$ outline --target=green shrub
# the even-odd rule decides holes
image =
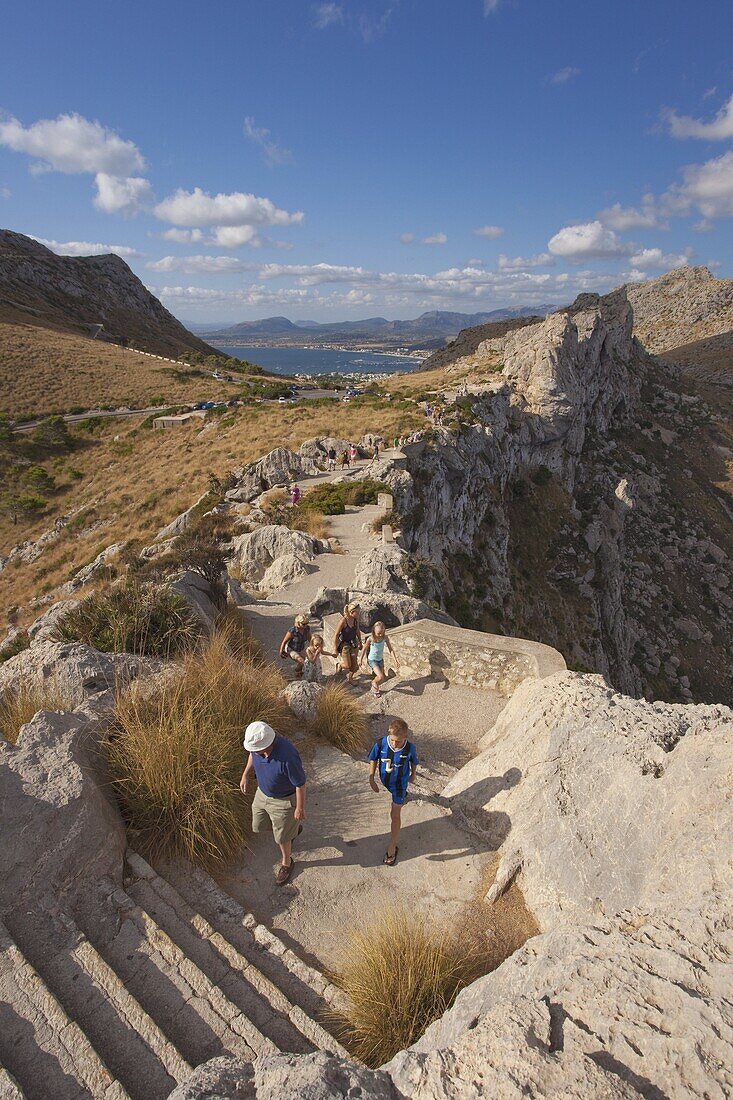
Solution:
[[[312,509],[319,511],[326,515],[344,514],[346,505],[359,506],[377,503],[378,494],[391,491],[389,487],[377,481],[366,479],[366,480],[337,483],[325,483],[305,493],[301,499],[300,507],[307,510]]]
[[[108,592],[92,594],[65,615],[56,626],[53,635],[54,640],[67,642],[79,641],[103,652],[130,652],[135,654],[170,658],[188,650],[192,647],[199,633],[197,624],[187,604],[179,595],[162,585],[147,585],[132,582]]]
[[[32,465],[25,470],[22,476],[22,482],[31,492],[41,495],[47,495],[56,490],[56,484],[54,479],[42,465]]]
[[[532,480],[537,487],[546,487],[552,480],[552,473],[547,467],[543,465],[534,470],[532,474]]]
[[[134,684],[118,697],[108,745],[108,758],[112,783],[128,825],[135,833],[135,843],[152,857],[181,855],[203,866],[219,865],[237,853],[245,843],[249,827],[248,802],[238,788],[246,758],[242,747],[243,731],[250,722],[262,719],[281,731],[288,718],[282,695],[283,680],[272,668],[248,664],[232,654],[227,639],[214,634],[200,653],[188,655],[177,675],[167,680],[155,693],[139,691]]]

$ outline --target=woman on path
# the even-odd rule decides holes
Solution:
[[[296,483],[294,483],[292,488],[291,495],[291,503],[293,507],[297,507],[299,503],[301,496],[301,491],[299,485]]]
[[[341,466],[342,470],[350,466],[349,458],[349,454],[347,450],[344,450],[341,457]]]
[[[360,668],[366,657],[374,678],[372,685],[372,694],[377,698],[381,697],[381,684],[385,682],[387,678],[384,665],[384,650],[386,646],[393,658],[398,672],[400,665],[396,654],[386,633],[385,623],[378,621],[374,625],[370,635],[367,639],[360,653]]]
[[[358,458],[358,451],[356,446],[352,443],[349,449],[349,454],[350,462],[356,462]]]
[[[335,634],[334,643],[334,648],[339,657],[339,665],[345,671],[348,682],[353,682],[354,676],[358,669],[358,654],[362,645],[358,614],[361,606],[353,601],[345,606]]]
[[[378,463],[380,454],[379,446],[378,442],[375,442],[373,450],[373,461]]]
[[[296,675],[298,679],[302,678],[305,658],[305,650],[310,641],[311,634],[309,624],[309,616],[304,613],[297,616],[293,627],[286,632],[281,643],[279,655],[282,659],[291,658],[296,664]]]

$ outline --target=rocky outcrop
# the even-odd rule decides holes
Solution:
[[[252,1100],[352,1100],[399,1100],[389,1075],[378,1071],[371,1071],[339,1057],[321,1052],[304,1056],[273,1054],[262,1056],[252,1065],[245,1065],[233,1058],[221,1057],[200,1066],[186,1083],[175,1089],[168,1100]]]
[[[158,532],[156,537],[159,543],[168,541],[184,532],[195,517],[201,513],[202,506],[209,496],[208,490],[188,509],[178,516]],[[154,556],[154,547],[147,547],[143,553],[146,558]]]
[[[320,684],[301,681],[290,682],[285,688],[283,694],[292,712],[297,718],[308,721],[315,718],[319,699],[324,689]]]
[[[700,444],[714,452],[712,420],[701,400],[680,390],[677,382],[646,354],[632,334],[633,316],[624,290],[603,297],[585,296],[571,308],[504,337],[498,352],[503,368],[464,393],[446,393],[444,424],[416,447],[406,446],[403,459],[380,469],[378,477],[390,484],[402,522],[401,545],[410,553],[416,593],[440,602],[464,626],[544,640],[578,667],[597,670],[628,694],[680,701],[733,700],[733,601],[727,590],[733,546],[731,508],[699,456]],[[707,646],[717,649],[722,659],[710,662]],[[685,580],[679,584],[672,577],[679,569]],[[708,539],[717,549],[705,551]]]
[[[103,325],[103,335],[122,340],[131,346],[157,354],[177,356],[188,350],[215,354],[214,350],[187,330],[146,288],[118,255],[79,257],[58,256],[32,238],[6,230],[0,230],[0,320],[55,328],[88,336],[92,327]]]
[[[35,620],[28,629],[29,637],[38,641],[54,637],[56,629],[60,621],[72,610],[80,605],[82,599],[70,599],[55,603],[44,613]]]
[[[8,909],[21,907],[25,898],[35,900],[50,894],[58,901],[71,894],[83,898],[86,886],[107,877],[120,882],[125,844],[124,827],[117,811],[112,808],[95,777],[95,759],[89,747],[93,742],[86,716],[77,714],[60,715],[42,712],[23,728],[18,744],[13,746],[0,739],[0,797],[5,831],[12,828],[12,843],[0,844],[0,917]]]
[[[663,354],[684,345],[730,332],[733,328],[733,279],[718,279],[705,267],[687,267],[675,269],[653,280],[627,284],[626,291],[634,312],[634,332],[650,352]]]
[[[371,628],[374,622],[380,620],[388,627],[395,627],[402,624],[415,622],[420,619],[427,619],[451,625],[457,625],[450,615],[414,597],[386,591],[369,592],[352,589],[335,589],[321,588],[309,609],[309,615],[319,618],[329,614],[340,614],[347,602],[354,601],[360,604],[360,620],[363,629]]]
[[[209,582],[200,573],[190,570],[180,575],[170,583],[171,590],[183,599],[204,630],[210,632],[214,629],[218,615],[225,602],[226,590],[223,586],[221,594],[217,593]]]
[[[235,470],[236,485],[226,493],[226,500],[233,502],[252,502],[263,492],[273,487],[286,485],[291,481],[320,472],[319,467],[313,458],[300,455],[279,446],[257,461]]]
[[[361,591],[383,591],[410,595],[410,587],[406,570],[408,562],[408,554],[395,543],[377,546],[365,553],[356,563],[354,575],[354,587]]]
[[[113,544],[101,551],[94,560],[76,572],[71,580],[62,585],[60,591],[70,595],[92,581],[103,577],[107,574],[113,562],[125,548],[128,543],[123,542]]]
[[[306,576],[309,572],[313,571],[313,567],[301,557],[292,553],[286,553],[275,559],[265,571],[260,582],[261,588],[269,590],[278,590],[292,584]]]
[[[55,642],[36,635],[30,647],[0,665],[0,690],[26,688],[47,688],[70,709],[78,706],[88,698],[112,691],[142,676],[150,675],[160,669],[162,661],[151,658],[143,658],[127,654],[102,653],[82,643]]]

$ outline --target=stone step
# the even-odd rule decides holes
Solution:
[[[190,1075],[192,1069],[127,989],[113,969],[106,963],[69,915],[59,910],[51,898],[37,907],[31,912],[17,912],[8,917],[9,928],[25,956],[35,967],[67,1013],[81,1027],[112,1073],[134,1100],[162,1100],[182,1081]]]
[[[25,1100],[113,1100],[129,1100],[128,1094],[104,1064],[80,1027],[71,1019],[37,972],[26,959],[5,926],[0,923],[0,1059],[9,1082],[6,1090],[9,1097],[19,1089]]]
[[[230,1054],[250,1063],[261,1053],[274,1053],[278,1049],[178,946],[147,912],[125,891],[103,879],[101,886],[107,904],[114,906],[118,915],[118,932],[112,939],[102,937],[98,943],[92,929],[85,930],[101,955],[122,979],[126,987],[149,1014],[190,1065],[195,1066],[214,1057]]]
[[[319,971],[305,962],[276,935],[261,923],[201,869],[182,860],[160,865],[160,873],[190,905],[249,962],[283,992],[292,1003],[301,1006],[312,1019],[317,1019],[344,1005],[343,993]]]
[[[335,1039],[298,1004],[294,1004],[278,985],[257,967],[263,952],[250,952],[254,959],[247,957],[221,933],[165,879],[158,874],[142,857],[128,849],[127,864],[134,878],[126,884],[128,891],[159,923],[187,954],[243,1011],[252,1010],[251,1018],[282,1050],[295,1053],[322,1049],[337,1053],[345,1053]],[[320,1006],[322,1012],[326,1002],[322,1000]]]

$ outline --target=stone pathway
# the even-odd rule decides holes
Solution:
[[[497,694],[431,680],[391,678],[378,701],[371,696],[369,676],[363,675],[352,690],[369,716],[373,739],[384,734],[391,718],[401,716],[409,723],[422,762],[413,794],[404,811],[398,866],[390,868],[381,865],[388,837],[390,800],[386,792],[373,793],[368,783],[369,765],[325,745],[313,746],[306,738],[301,747],[309,779],[306,827],[294,848],[296,867],[289,885],[280,889],[273,881],[279,854],[271,836],[254,837],[251,850],[219,880],[223,888],[294,947],[324,968],[335,965],[346,929],[362,920],[369,920],[384,907],[400,900],[419,918],[455,919],[476,894],[492,849],[470,834],[438,796],[451,774],[477,753],[479,740],[493,725],[506,700]],[[377,542],[362,528],[379,514],[378,506],[364,506],[331,518],[331,534],[338,539],[344,553],[317,556],[314,572],[270,598],[247,607],[245,613],[255,636],[270,656],[276,657],[281,639],[298,612],[309,607],[321,587],[351,587],[356,560]],[[342,476],[340,472],[300,481],[301,489]],[[327,676],[335,670],[335,662],[323,659]],[[327,649],[334,640],[326,634]]]

